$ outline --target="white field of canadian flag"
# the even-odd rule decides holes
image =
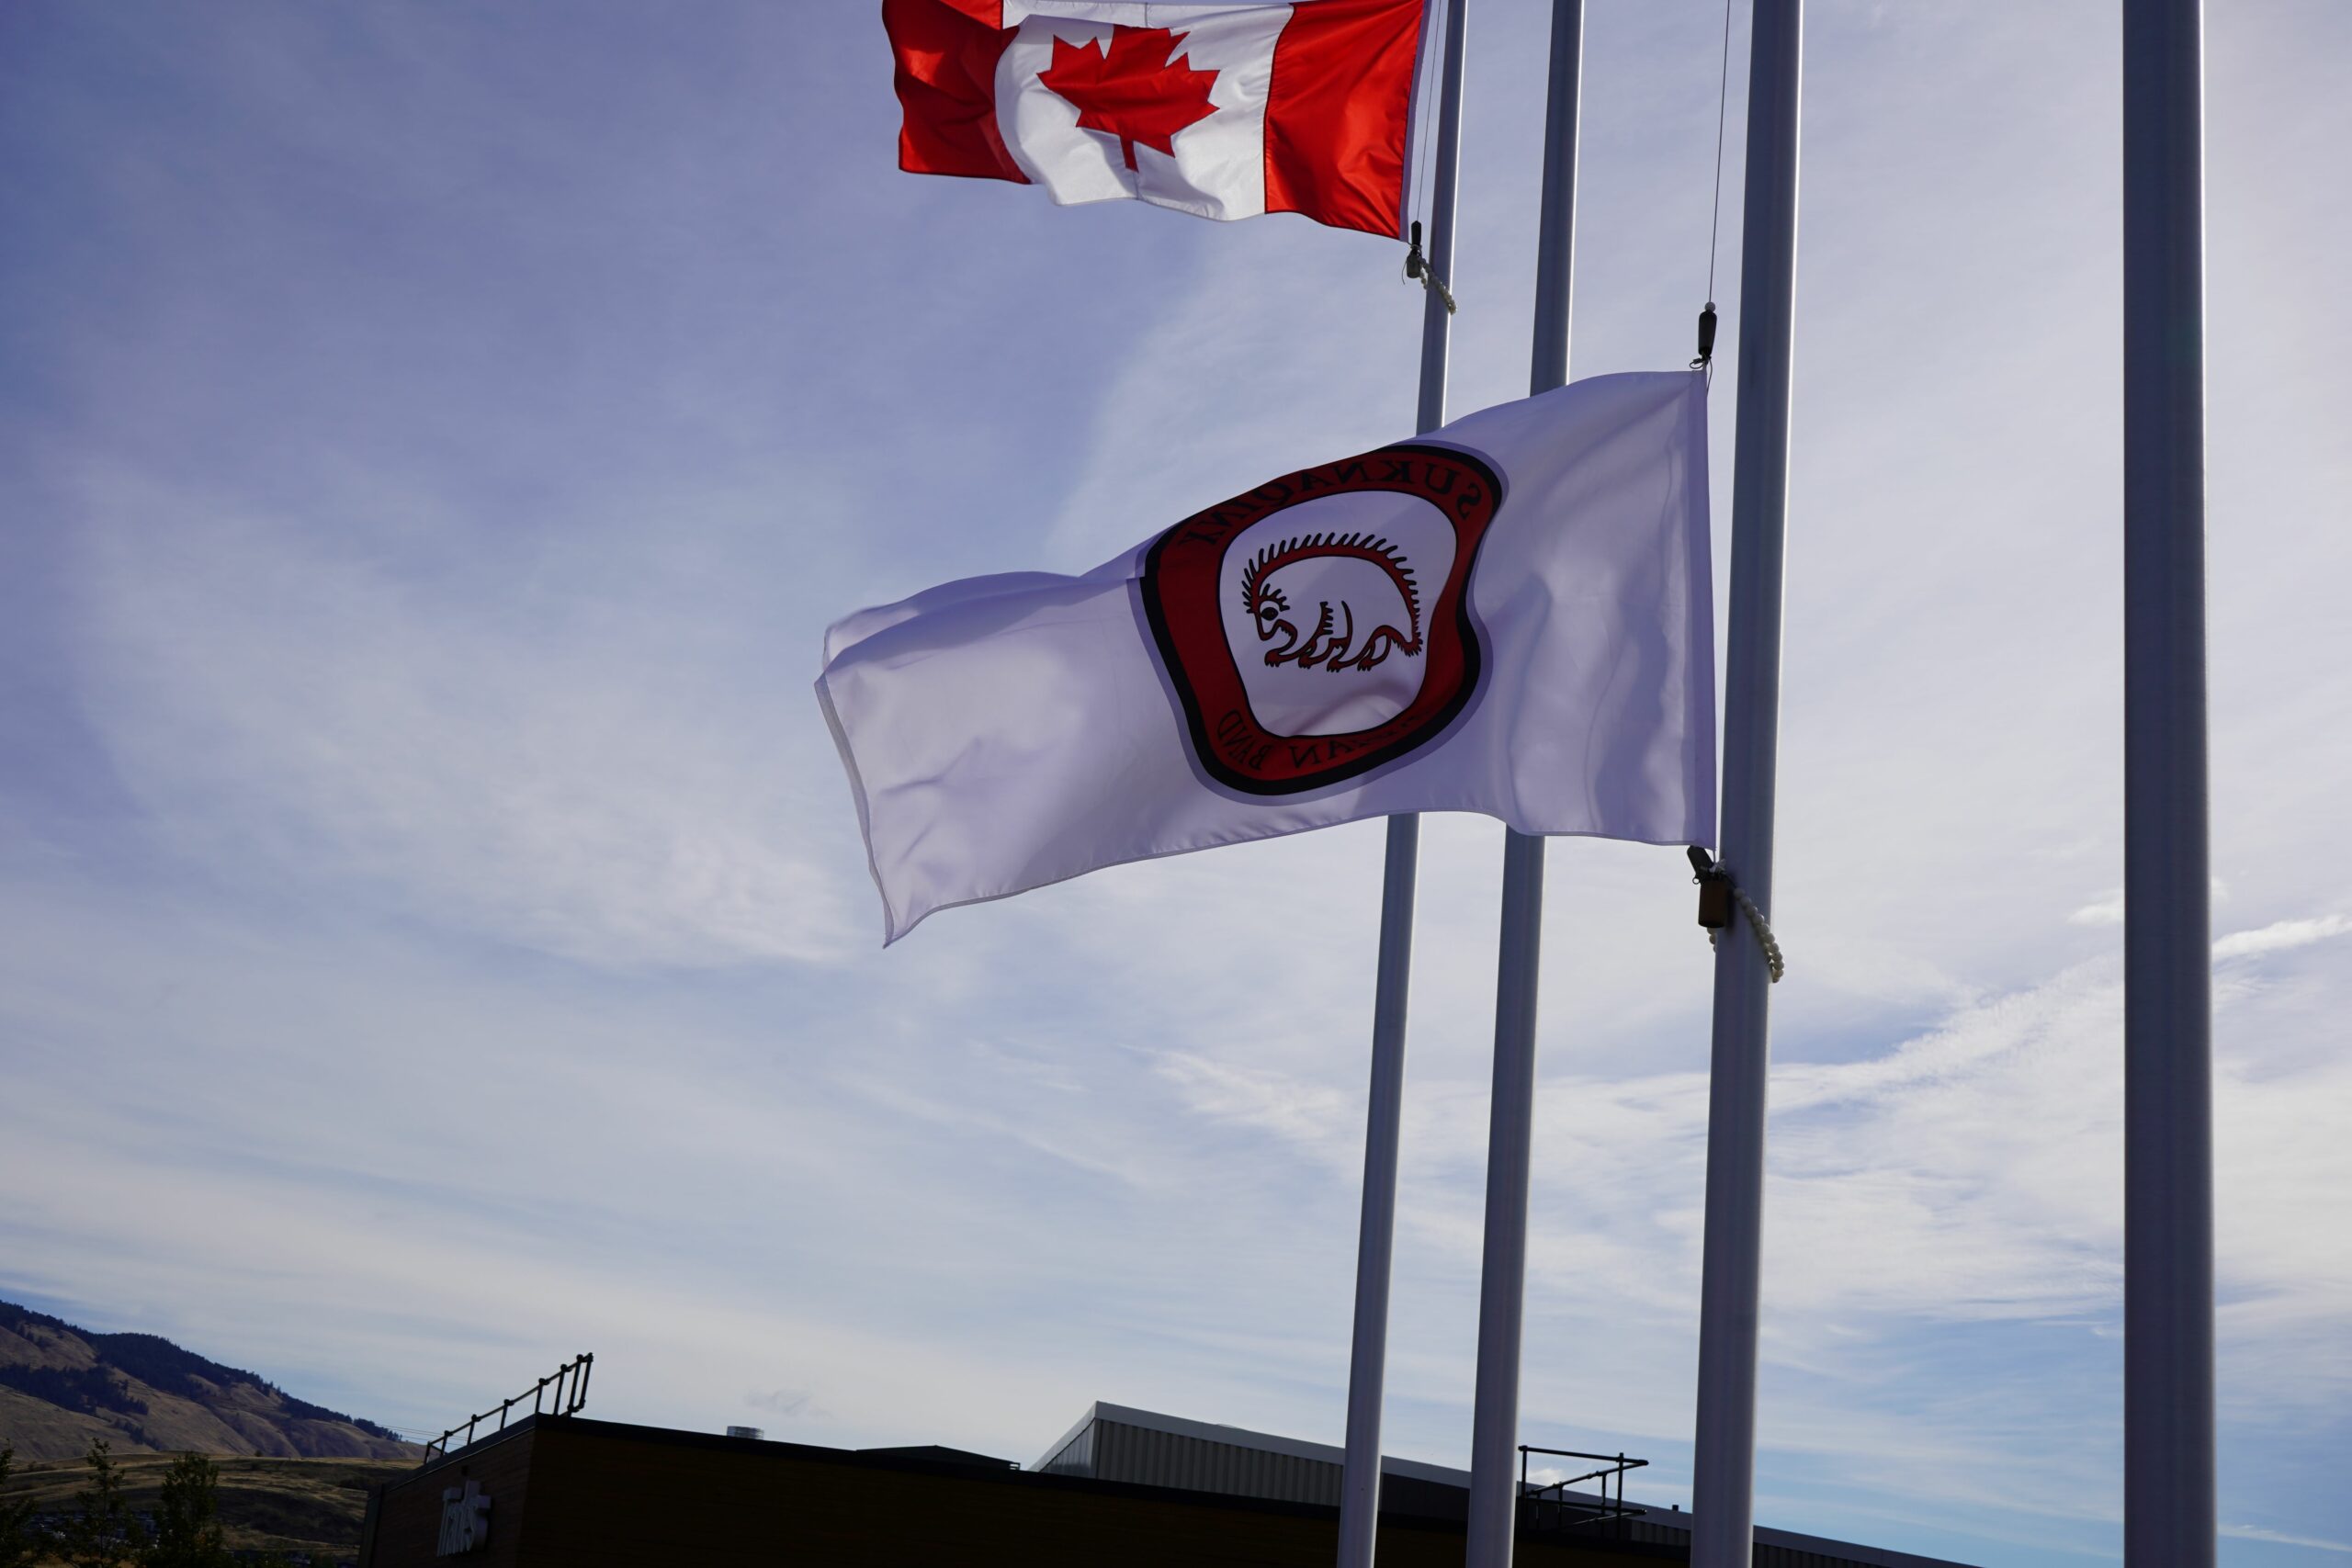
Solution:
[[[1221,220],[1293,210],[1331,226],[1402,236],[1425,0],[1215,0],[1198,5],[1075,0],[883,0],[904,116],[899,161],[905,170],[1037,184],[1059,205],[1133,198]]]
[[[846,767],[892,942],[936,909],[1014,894],[1102,867],[1410,811],[1482,812],[1527,833],[1598,836],[1666,844],[1712,844],[1714,815],[1713,700],[1703,375],[1679,371],[1608,375],[1469,415],[1426,435],[1289,473],[1196,513],[1083,577],[1023,572],[966,580],[845,617],[829,630],[818,693]]]

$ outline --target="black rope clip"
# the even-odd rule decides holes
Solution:
[[[1690,845],[1687,851],[1700,890],[1698,924],[1708,930],[1711,945],[1716,942],[1715,932],[1731,926],[1734,905],[1744,914],[1764,960],[1770,982],[1777,984],[1785,973],[1784,956],[1766,918],[1745,891],[1739,888],[1730,869],[1702,848]]]
[[[1414,220],[1409,226],[1408,252],[1404,263],[1404,279],[1420,283],[1426,292],[1432,290],[1441,298],[1448,315],[1455,313],[1455,301],[1444,280],[1437,276],[1421,250],[1422,223]]]
[[[1697,924],[1711,931],[1725,929],[1731,924],[1733,893],[1731,874],[1705,849],[1690,845],[1687,851],[1700,891]]]
[[[1716,336],[1718,320],[1714,301],[1708,300],[1698,319],[1698,355],[1690,363],[1693,368],[1710,367]]]

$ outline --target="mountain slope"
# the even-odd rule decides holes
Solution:
[[[221,1365],[150,1334],[91,1334],[53,1317],[0,1301],[0,1438],[25,1461],[79,1458],[96,1438],[107,1439],[116,1452],[196,1450],[222,1455],[413,1459],[421,1451],[385,1428],[292,1397],[251,1373]]]

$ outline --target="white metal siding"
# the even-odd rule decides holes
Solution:
[[[1086,1425],[1039,1468],[1046,1473],[1084,1476],[1094,1475],[1093,1458],[1096,1433],[1101,1423],[1093,1422]]]
[[[1279,1500],[1338,1506],[1342,1469],[1337,1464],[1237,1445],[1156,1431],[1119,1422],[1097,1421],[1093,1427],[1093,1473],[1101,1479]]]

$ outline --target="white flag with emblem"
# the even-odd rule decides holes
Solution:
[[[1703,374],[1695,371],[1605,376],[1474,413],[1418,439],[1295,471],[1200,512],[1082,577],[1023,572],[958,581],[846,617],[830,629],[817,690],[846,765],[892,942],[936,909],[1011,895],[1109,865],[1409,811],[1483,812],[1523,832],[1712,845],[1714,816],[1713,696]]]

